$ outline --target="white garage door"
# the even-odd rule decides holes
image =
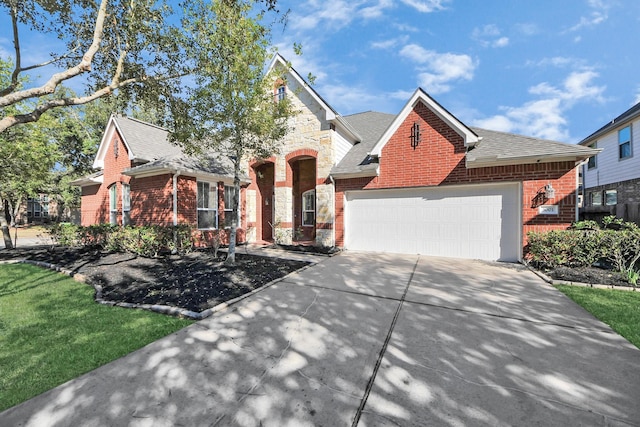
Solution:
[[[397,190],[376,190],[347,192],[345,215],[345,248],[352,250],[388,252],[489,260],[517,261],[521,251],[521,240],[519,184],[501,184],[496,185],[450,187]]]

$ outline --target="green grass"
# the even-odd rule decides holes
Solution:
[[[26,264],[0,265],[0,411],[10,407],[129,353],[194,322],[145,311],[128,309],[97,304],[93,300],[93,288],[61,274]]]
[[[607,289],[600,289],[574,286],[558,285],[557,288],[570,298],[583,307],[597,318],[610,326],[614,330],[640,349],[640,292],[636,292]]]

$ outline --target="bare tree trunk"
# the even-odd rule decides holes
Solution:
[[[0,198],[0,227],[2,228],[2,232],[4,241],[5,249],[12,249],[14,248],[11,237],[10,232],[9,225],[6,216],[5,211],[6,205],[4,199]]]
[[[234,160],[234,186],[233,205],[231,226],[229,238],[229,244],[227,257],[225,261],[225,265],[235,265],[236,242],[238,223],[238,216],[240,201],[240,156],[237,156]]]

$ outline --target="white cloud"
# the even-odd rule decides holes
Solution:
[[[391,0],[378,0],[377,4],[370,6],[365,7],[361,9],[360,13],[363,18],[368,19],[377,18],[383,15],[384,11],[393,7],[395,3]]]
[[[400,55],[418,64],[417,70],[419,71],[418,75],[419,85],[432,94],[437,94],[447,92],[451,89],[451,83],[460,80],[471,80],[477,65],[470,56],[464,54],[446,53],[440,53],[422,48],[421,46],[414,44],[410,44],[403,47],[400,52]]]
[[[539,27],[534,23],[519,23],[515,25],[516,30],[522,34],[526,36],[532,36],[538,34],[540,31]]]
[[[640,103],[640,86],[638,86],[637,89],[634,100],[632,105],[634,105],[638,103]]]
[[[418,11],[424,13],[430,13],[435,11],[444,10],[445,8],[444,4],[448,3],[452,0],[401,0],[404,4],[414,8]]]
[[[509,38],[507,37],[500,37],[499,39],[495,40],[492,44],[493,47],[504,47],[508,45],[509,43]]]
[[[505,36],[501,36],[501,32],[499,28],[494,24],[489,24],[482,27],[475,27],[472,33],[472,38],[478,42],[485,47],[506,47],[509,43],[509,38]]]
[[[406,32],[417,32],[421,31],[421,30],[413,26],[407,24],[401,23],[394,23],[391,25],[399,31]]]
[[[502,113],[473,122],[477,126],[500,131],[518,133],[541,138],[563,141],[568,141],[570,137],[567,127],[567,121],[563,115],[578,102],[590,101],[603,102],[603,94],[606,86],[595,86],[594,81],[599,75],[592,70],[572,71],[558,87],[546,82],[541,83],[530,88],[528,92],[538,98],[517,107],[500,107]]]
[[[592,28],[602,23],[608,19],[608,12],[610,5],[606,1],[600,0],[587,0],[587,3],[591,11],[587,16],[581,16],[579,22],[564,32],[565,33],[574,32],[584,28]],[[577,43],[581,39],[574,39]]]
[[[544,58],[538,61],[527,61],[526,66],[546,67],[550,66],[560,68],[571,67],[575,68],[578,67],[582,67],[585,65],[585,61],[581,59],[570,57],[554,56],[556,57],[552,57]]]
[[[310,73],[315,77],[315,81],[319,83],[327,79],[328,75],[328,71],[331,67],[317,62],[314,58],[319,58],[314,53],[318,48],[316,44],[312,41],[307,39],[301,40],[303,51],[303,55],[298,55],[294,52],[292,40],[287,39],[279,43],[275,46],[280,54],[287,60],[290,61],[293,67],[301,76],[306,77]]]
[[[289,22],[292,28],[296,30],[310,30],[315,28],[321,24],[333,28],[341,28],[349,24],[358,15],[356,13],[359,3],[352,2],[341,0],[327,0],[321,1],[315,0],[311,0],[299,9],[308,11],[304,15],[294,14],[290,17]]]
[[[406,43],[408,39],[408,36],[397,37],[392,39],[384,40],[376,42],[371,42],[370,46],[375,49],[383,49],[385,50],[390,49],[402,44]]]
[[[392,97],[388,94],[371,90],[365,87],[345,84],[337,84],[333,81],[326,85],[321,85],[314,87],[331,106],[344,115],[352,114],[371,110],[371,106],[374,105],[383,112],[392,109],[392,105],[395,105],[395,101],[391,101]]]
[[[342,28],[357,20],[379,19],[384,16],[385,12],[397,6],[397,0],[359,0],[355,1],[343,0],[308,0],[299,5],[298,9],[305,13],[292,13],[289,19],[289,26],[294,30],[312,30],[320,27],[334,29]],[[401,2],[421,12],[427,13],[445,9],[444,4],[452,0],[401,0]],[[416,30],[409,27],[402,31]]]

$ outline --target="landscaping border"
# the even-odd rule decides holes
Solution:
[[[40,267],[56,271],[66,275],[81,283],[93,287],[95,291],[94,298],[95,302],[104,305],[116,306],[120,307],[146,310],[177,317],[187,318],[193,320],[202,320],[239,302],[285,279],[291,274],[304,270],[317,263],[310,263],[282,277],[273,280],[260,287],[227,301],[220,303],[215,306],[201,312],[197,312],[178,307],[156,304],[143,304],[119,302],[102,299],[102,286],[91,283],[91,280],[86,275],[80,274],[51,263],[22,259],[12,260],[0,261],[0,265],[5,264],[21,263],[34,265]]]
[[[534,268],[524,261],[522,264],[539,277],[552,286],[563,285],[571,286],[588,287],[600,289],[610,289],[626,291],[637,291],[637,288],[630,286],[617,286],[611,285],[595,284],[580,282],[574,282],[570,281],[560,280],[553,279],[542,272]]]

